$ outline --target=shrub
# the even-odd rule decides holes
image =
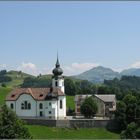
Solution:
[[[81,113],[82,114],[87,118],[94,117],[98,109],[97,104],[95,102],[93,97],[88,97],[90,98],[86,98],[84,102],[82,104],[80,109]]]

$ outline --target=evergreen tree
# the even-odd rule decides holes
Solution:
[[[28,130],[24,125],[25,124],[22,120],[18,119],[14,112],[11,110],[5,105],[1,107],[0,110],[0,139],[25,139],[32,138]]]

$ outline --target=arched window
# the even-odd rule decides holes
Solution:
[[[62,109],[63,105],[62,104],[62,100],[60,100],[60,109]]]
[[[58,86],[58,82],[56,80],[55,82],[55,86],[57,87]]]
[[[41,102],[39,105],[39,109],[43,109],[43,104]]]
[[[15,108],[14,107],[14,104],[12,102],[10,105],[11,109]]]
[[[25,100],[22,104],[21,102],[21,107],[22,111],[24,109],[28,110],[26,109],[31,109],[31,103],[30,103],[26,101]]]
[[[28,103],[28,109],[31,109],[31,105],[32,104]]]
[[[24,103],[25,109],[28,109],[27,102],[26,100]]]
[[[21,104],[21,109],[24,109],[24,103]]]

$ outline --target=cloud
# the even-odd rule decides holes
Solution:
[[[90,69],[94,67],[96,67],[100,65],[100,63],[88,63],[90,62],[82,63],[75,63],[77,62],[73,63],[72,62],[71,66],[64,66],[64,74],[67,75],[74,75],[79,74]]]
[[[36,69],[36,65],[30,62],[28,63],[24,63],[23,61],[22,66],[22,68],[27,69],[35,70]]]
[[[23,62],[17,69],[18,70],[20,70],[26,73],[36,75],[38,74],[38,70],[36,65],[30,62],[26,63]]]
[[[49,69],[45,67],[45,68],[38,67],[34,64],[30,62],[26,63],[25,62],[21,62],[23,63],[18,67],[17,68],[18,71],[22,71],[29,74],[37,76],[38,75],[41,73],[42,74],[47,74],[51,71]]]
[[[6,64],[0,64],[0,69],[5,69],[6,68]]]
[[[140,61],[136,62],[129,67],[133,68],[140,68]]]

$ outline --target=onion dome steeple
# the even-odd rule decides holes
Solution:
[[[53,72],[55,78],[56,77],[60,77],[63,73],[63,71],[60,67],[59,59],[58,58],[58,53],[57,56],[57,60],[55,66],[55,67],[52,72]]]

